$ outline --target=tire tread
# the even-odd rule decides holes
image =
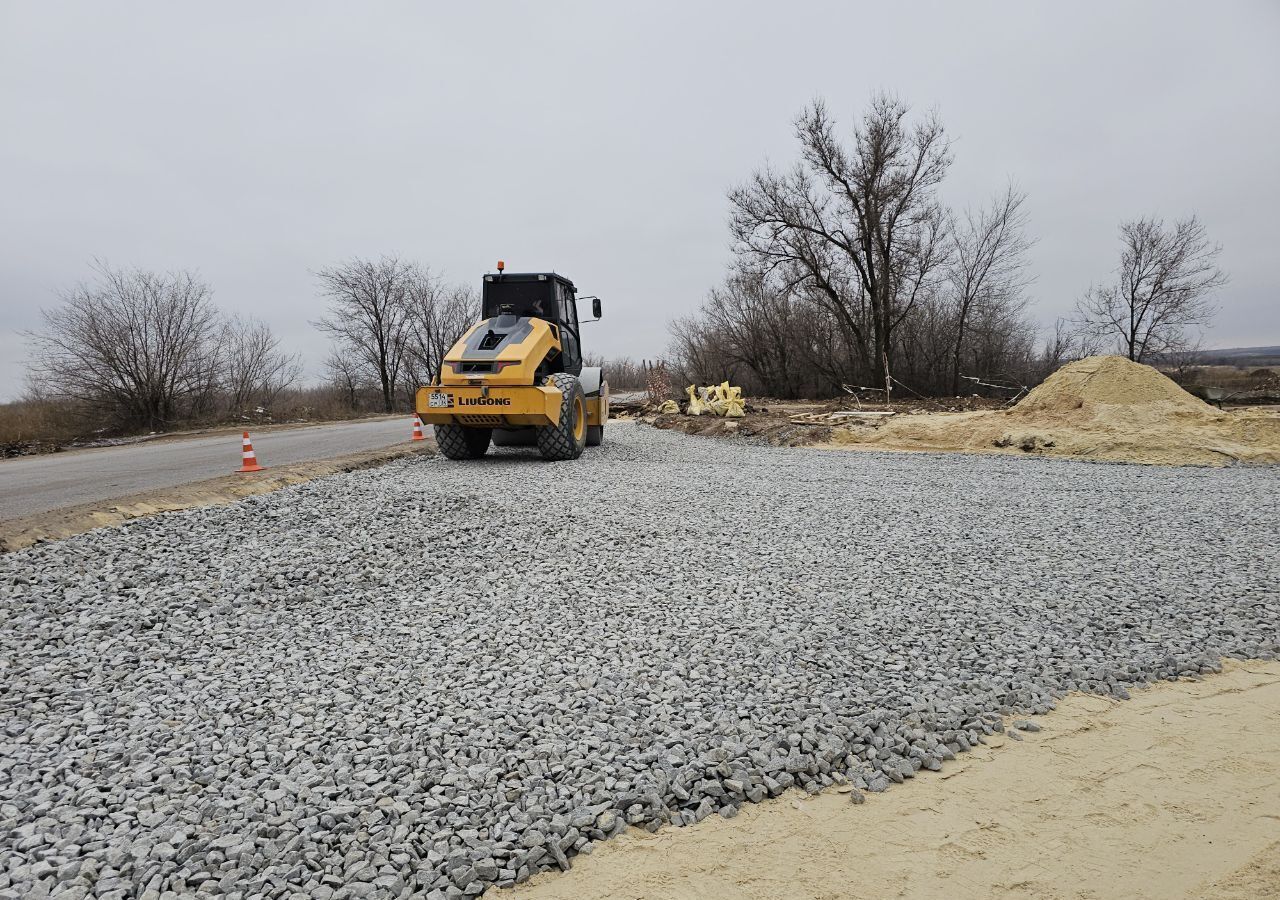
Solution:
[[[436,424],[434,430],[437,446],[447,458],[458,460],[479,458],[487,452],[491,435],[491,429],[474,428],[453,424]]]
[[[575,459],[582,455],[585,439],[581,445],[574,440],[572,418],[574,397],[583,393],[577,378],[569,373],[555,373],[548,379],[562,394],[559,422],[556,426],[538,427],[537,432],[537,446],[544,459],[555,461],[562,461]]]

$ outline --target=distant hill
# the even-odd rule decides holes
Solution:
[[[1265,346],[1261,347],[1229,348],[1201,350],[1196,357],[1198,363],[1204,365],[1228,365],[1241,367],[1266,366],[1280,366],[1280,346]]]

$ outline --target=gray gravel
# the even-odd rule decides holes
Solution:
[[[520,449],[473,464],[426,458],[318,481],[230,506],[173,514],[0,557],[0,897],[461,897],[560,866],[624,827],[690,824],[784,792],[850,784],[852,801],[934,768],[1003,727],[1002,716],[1043,714],[1066,689],[1121,695],[1152,679],[1217,671],[1221,655],[1274,658],[1280,649],[1280,469],[1154,469],[1025,459],[780,450],[611,424],[607,445],[575,462],[549,464]]]

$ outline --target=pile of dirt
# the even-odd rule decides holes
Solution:
[[[1089,357],[1061,368],[1011,409],[950,414],[898,415],[879,422],[860,422],[834,431],[828,446],[844,449],[896,449],[900,450],[1022,453],[1138,463],[1220,465],[1235,462],[1280,463],[1280,416],[1265,410],[1221,411],[1191,395],[1155,369],[1116,356]]]
[[[641,420],[660,429],[681,431],[687,434],[715,437],[741,437],[776,446],[800,447],[831,440],[833,431],[829,425],[793,422],[789,417],[748,407],[744,417],[731,419],[714,416],[691,416],[681,413],[670,413],[642,416]]]
[[[1116,356],[1088,357],[1068,365],[1053,374],[1018,403],[1012,411],[1014,415],[1025,418],[1063,417],[1077,423],[1105,420],[1118,414],[1139,416],[1145,420],[1160,420],[1177,417],[1203,420],[1213,418],[1218,410],[1184,390],[1170,379],[1153,368]]]
[[[637,418],[657,428],[710,437],[739,437],[774,446],[802,447],[830,442],[839,420],[831,418],[831,414],[849,409],[852,401],[847,397],[823,401],[752,398],[745,404],[745,417],[730,419],[713,416],[690,416],[683,413],[661,413],[647,401],[618,413],[611,404],[611,417],[620,419]],[[857,402],[857,409],[871,414],[892,411],[896,414],[912,414],[968,411],[1000,408],[1003,402],[997,399],[972,396],[947,398],[913,398],[887,406],[883,403]]]

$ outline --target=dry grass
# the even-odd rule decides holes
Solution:
[[[1169,373],[1172,378],[1193,394],[1200,396],[1202,388],[1209,387],[1216,388],[1224,392],[1224,402],[1235,404],[1262,403],[1274,403],[1280,400],[1280,367],[1274,366],[1242,367],[1215,365],[1190,367],[1181,371]]]
[[[31,398],[0,405],[0,458],[48,453],[107,439],[133,437],[152,432],[119,427],[90,405],[55,400]],[[177,432],[223,427],[257,427],[274,424],[298,424],[348,420],[384,414],[380,397],[368,391],[359,393],[354,407],[338,392],[325,386],[284,391],[267,407],[255,407],[243,410],[222,410],[174,421],[166,431]]]
[[[0,457],[5,457],[54,451],[87,437],[94,429],[85,414],[71,405],[49,401],[29,399],[0,404]]]

